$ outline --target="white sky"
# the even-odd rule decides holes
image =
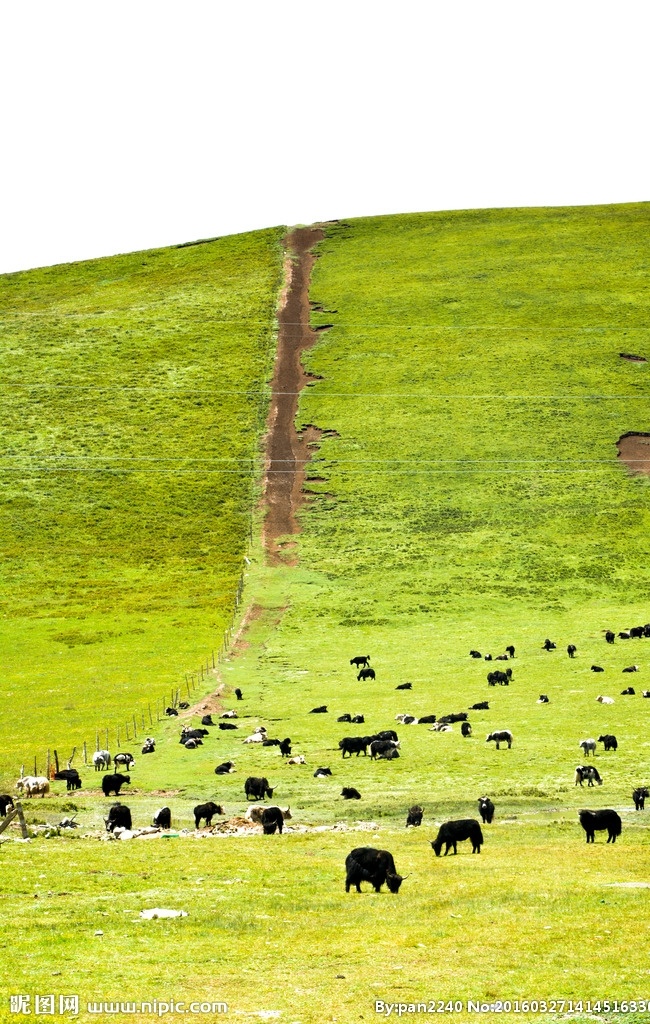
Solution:
[[[271,226],[373,214],[475,207],[610,203],[649,199],[648,5],[625,0],[603,4],[597,0],[427,0],[394,0],[389,9],[365,0],[211,0],[81,0],[2,0],[0,7],[0,84],[2,99],[0,181],[0,273]]]

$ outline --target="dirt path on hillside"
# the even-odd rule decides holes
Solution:
[[[299,533],[297,513],[306,498],[303,492],[306,463],[310,457],[311,447],[320,439],[321,431],[312,426],[299,433],[295,426],[299,393],[314,378],[304,371],[301,355],[315,344],[319,334],[310,327],[309,287],[312,268],[316,258],[311,250],[324,236],[324,230],[318,226],[293,229],[286,237],[285,284],[278,316],[279,324],[278,345],[272,387],[272,398],[267,425],[264,494],[265,513],[262,540],[269,565],[296,565],[296,543],[281,539]]]
[[[619,457],[633,474],[639,474],[650,475],[650,434],[641,433],[630,433],[622,435],[616,443],[619,450]]]

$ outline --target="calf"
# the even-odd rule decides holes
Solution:
[[[617,740],[615,736],[610,734],[606,734],[599,737],[598,742],[603,742],[605,751],[613,750],[617,750]]]
[[[621,695],[635,695],[635,691],[633,687],[627,687],[627,688],[622,691],[621,690]]]
[[[146,754],[155,752],[155,739],[147,737],[144,742],[141,752],[143,755]]]
[[[189,702],[184,701],[183,702],[179,702],[178,707],[179,709],[184,710],[188,709],[190,706]]]
[[[550,703],[548,695],[541,694],[537,701],[537,703],[544,704]]]
[[[585,810],[579,810],[579,817],[580,823],[586,833],[586,843],[594,843],[594,831],[604,830],[608,830],[608,843],[614,843],[617,837],[621,835],[622,829],[621,819],[617,812],[611,809],[602,809],[597,811]]]
[[[470,657],[471,657],[475,659],[482,659],[482,653],[474,649],[469,651]]]
[[[350,660],[350,665],[354,666],[357,668],[367,667],[370,661],[370,656],[356,656]]]
[[[345,800],[352,799],[361,799],[361,795],[355,788],[351,787],[344,787],[342,790],[341,795]]]
[[[409,810],[407,814],[406,827],[413,826],[418,828],[421,824],[423,813],[423,808],[419,805],[414,805]]]
[[[172,707],[167,707],[165,710],[165,714],[170,717],[174,716],[178,716],[178,710]]]
[[[491,823],[493,819],[495,808],[493,802],[487,797],[480,797],[478,800],[478,809],[483,823]]]
[[[229,762],[224,762],[215,768],[215,774],[220,775],[224,775],[229,774],[235,771],[235,763],[231,761],[227,761]]]
[[[479,822],[474,819],[461,819],[446,822],[441,825],[436,840],[431,845],[437,857],[440,856],[442,845],[445,844],[445,857],[453,847],[453,853],[457,855],[457,843],[469,839],[472,844],[472,853],[480,853],[483,837]]]
[[[321,706],[311,709],[310,713],[318,714],[323,713],[327,713],[328,709],[326,705],[322,706]]]
[[[111,756],[109,752],[105,750],[97,750],[92,756],[92,760],[96,771],[102,771],[107,769],[111,764]]]
[[[350,887],[354,886],[357,892],[361,892],[361,882],[366,881],[371,884],[376,892],[380,892],[382,884],[386,884],[391,893],[397,894],[404,878],[397,874],[393,857],[388,851],[367,847],[354,849],[346,858],[345,864],[346,870],[346,892],[350,892]]]
[[[421,724],[432,724],[436,722],[436,714],[431,714],[433,715],[428,715],[420,717],[418,721],[420,725]]]
[[[584,753],[585,757],[591,752],[593,757],[595,756],[596,748],[597,744],[595,739],[591,738],[589,739],[585,739],[579,742],[579,746],[581,747]]]
[[[155,812],[153,819],[153,825],[162,829],[167,830],[171,828],[171,812],[169,807],[164,807]]]
[[[466,738],[471,736],[472,732],[472,728],[470,723],[466,721],[461,723],[461,732],[462,736]]]
[[[408,682],[407,683],[401,684],[396,687],[396,690],[411,690],[412,688],[412,683]]]
[[[232,730],[238,729],[238,727],[235,723],[231,722],[218,722],[218,728],[223,731]]]
[[[650,797],[650,793],[647,787],[640,787],[633,790],[632,796],[636,810],[644,810],[645,799]]]
[[[489,710],[489,701],[482,701],[476,703],[469,708],[469,710]]]
[[[627,667],[622,670],[623,673],[634,673],[639,671],[639,669],[637,665],[634,665]]]
[[[322,778],[327,777],[332,775],[331,769],[328,767],[323,767],[317,769],[314,773],[314,778]]]
[[[243,696],[242,692],[240,688],[236,688],[234,691],[237,700],[242,700]]]
[[[606,631],[605,636],[606,642],[609,644],[614,644],[615,642],[615,633],[612,631]]]
[[[280,742],[279,746],[282,757],[289,757],[291,754],[291,739],[287,737]]]
[[[244,786],[247,799],[263,800],[267,797],[272,798],[274,789],[269,787],[268,780],[264,777],[248,777],[245,782]]]
[[[202,726],[213,726],[214,724],[211,714],[207,714],[202,717],[201,722]]]
[[[376,676],[374,669],[370,668],[362,668],[358,674],[357,681],[365,681],[366,679],[370,679],[374,680]]]
[[[547,638],[541,648],[548,651],[556,649],[556,644],[551,641],[551,640]]]
[[[614,699],[608,696],[600,695],[596,699],[598,703],[604,704],[614,704]]]
[[[351,722],[351,716],[349,713],[345,713],[337,718],[338,723],[339,722]]]
[[[239,717],[235,710],[228,710],[219,716],[224,719],[235,718]]]
[[[378,759],[392,760],[400,757],[399,751],[394,747],[379,753],[377,756]]]
[[[279,807],[265,807],[262,814],[262,823],[264,835],[273,834],[277,831],[281,834],[283,830],[283,815]]]
[[[298,755],[289,759],[286,763],[289,765],[302,765],[306,764],[306,758],[302,755]]]
[[[351,720],[352,724],[364,724],[365,722],[365,718],[363,714],[358,714],[354,716],[353,716]]]
[[[515,657],[515,647],[512,645],[508,645],[505,649],[511,659]]]
[[[102,789],[105,796],[107,797],[113,794],[118,798],[122,786],[126,784],[130,784],[130,776],[117,773],[110,775],[104,775],[102,779]]]
[[[567,651],[569,658],[573,659],[577,651],[577,647],[573,644],[569,644],[567,647]]]
[[[201,820],[205,818],[206,827],[210,827],[212,823],[212,818],[216,815],[221,815],[225,814],[225,810],[221,805],[217,805],[213,802],[208,802],[204,804],[198,805],[194,808],[195,827],[199,830]]]
[[[500,749],[500,742],[507,742],[508,748],[510,749],[512,745],[513,739],[512,733],[508,730],[503,730],[490,733],[486,739],[486,742],[495,741],[497,750]]]
[[[116,828],[123,828],[130,831],[132,828],[132,819],[130,809],[125,805],[117,803],[111,806],[109,810],[109,817],[105,821],[106,830],[113,833]]]
[[[594,672],[603,672],[604,668],[600,666],[593,664],[591,666],[591,671]]]

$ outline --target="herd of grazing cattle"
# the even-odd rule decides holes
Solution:
[[[385,883],[391,892],[397,893],[404,878],[397,873],[392,855],[387,851],[364,847],[352,851],[346,860],[346,892],[353,886],[359,891],[361,881],[369,881],[378,892]],[[401,742],[395,729],[385,729],[371,735],[343,737],[338,744],[343,759],[370,753],[370,760],[393,760],[400,757]],[[471,817],[443,822],[431,845],[437,857],[452,850],[456,855],[458,842],[470,840],[472,853],[480,854],[484,839],[479,822]],[[122,787],[130,785],[131,775],[121,773],[118,768],[131,772],[136,763],[132,752],[120,752],[111,757],[109,750],[97,750],[92,759],[94,770],[103,772],[101,786],[104,796],[119,798]],[[609,843],[615,842],[622,829],[620,816],[611,808],[579,811],[579,819],[588,843],[593,843],[595,831],[607,830]],[[182,727],[179,742],[188,750],[197,749],[210,734],[210,727],[218,725],[221,730],[238,729],[237,711],[223,711],[217,724],[211,714],[203,715],[200,728]],[[429,724],[431,731],[447,731],[460,722],[462,737],[467,738],[473,734],[466,711],[439,716],[432,714],[418,717],[400,712],[394,718],[404,726]],[[246,815],[249,821],[263,826],[264,834],[282,833],[284,821],[291,818],[290,808],[249,804]],[[258,726],[241,743],[276,747],[287,764],[305,764],[304,755],[291,756],[292,744],[290,736],[280,740],[268,736],[266,727]],[[118,801],[110,807],[105,823],[108,832],[133,828],[131,809]],[[250,776],[243,783],[247,801],[272,800],[274,791],[266,777]],[[16,788],[24,797],[45,796],[50,790],[50,779],[40,776],[23,776],[16,783]],[[195,828],[211,827],[214,816],[226,814],[223,805],[208,801],[194,807]],[[597,743],[602,743],[605,751],[617,751],[617,737],[610,733],[578,742],[585,758],[596,755]],[[602,778],[593,764],[576,766],[575,785],[602,785]],[[650,637],[650,624],[617,633],[606,631],[605,643]],[[376,673],[370,666],[370,655],[353,657],[349,663],[358,671],[357,680],[376,679]],[[53,780],[65,781],[68,791],[81,789],[82,783],[78,770],[69,767],[52,775]],[[487,676],[488,686],[510,686],[514,679],[512,667],[490,671]],[[496,808],[488,796],[478,797],[478,809],[483,825],[492,823]],[[471,658],[491,661],[508,661],[515,658],[515,645],[508,645],[504,653],[493,657],[473,649],[470,653]],[[509,729],[500,729],[489,732],[486,741],[512,748],[513,736]],[[170,830],[172,821],[171,808],[162,806],[153,816],[153,825],[160,829]],[[420,827],[425,812],[419,804],[408,809],[405,827]],[[632,796],[636,810],[643,810],[650,791],[644,786],[635,786]],[[0,794],[0,816],[4,817],[15,808],[12,796]],[[345,785],[339,795],[345,800],[361,800],[361,793],[354,787]],[[345,713],[337,717],[338,722],[363,724],[365,715]],[[234,761],[224,761],[214,769],[216,775],[230,774],[236,770]],[[142,747],[142,755],[156,752],[156,739],[147,736]],[[314,778],[332,777],[332,769],[326,766],[314,771]],[[469,710],[489,710],[489,701],[476,701]],[[541,648],[548,652],[558,649],[553,641],[546,639]],[[578,653],[576,645],[570,643],[566,649],[569,658],[574,659]],[[310,714],[328,714],[328,705],[311,708]],[[602,703],[615,703],[613,698],[602,695],[596,699]],[[412,689],[412,683],[402,683],[395,689],[403,691]],[[626,687],[621,695],[635,696],[633,687]],[[549,703],[549,696],[542,694],[536,703]],[[178,708],[166,708],[170,717],[178,715]],[[603,666],[591,665],[592,671],[605,672]],[[623,672],[639,671],[637,665],[624,668]],[[237,701],[243,700],[242,690],[235,689]],[[650,696],[650,691],[643,691],[643,697]],[[181,711],[190,706],[180,704]]]

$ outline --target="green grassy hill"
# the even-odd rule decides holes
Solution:
[[[305,359],[316,380],[301,397],[298,421],[327,430],[310,468],[297,567],[264,565],[257,512],[243,603],[247,624],[220,670],[226,702],[239,710],[238,731],[212,733],[200,749],[188,752],[178,744],[178,721],[159,724],[157,755],[139,760],[125,797],[139,826],[166,802],[177,828],[191,827],[193,804],[210,798],[224,803],[228,816],[243,813],[245,777],[265,774],[298,826],[374,824],[370,831],[287,832],[282,836],[138,841],[101,846],[59,840],[7,847],[5,893],[12,896],[22,929],[9,971],[26,986],[50,964],[42,936],[53,938],[66,992],[80,963],[92,964],[80,989],[89,998],[144,998],[163,982],[159,965],[184,952],[176,996],[226,998],[237,1013],[275,1012],[302,1024],[376,1017],[373,1000],[644,998],[644,893],[648,859],[647,816],[632,809],[631,788],[650,781],[647,734],[650,639],[605,644],[604,632],[650,621],[648,546],[648,479],[630,476],[617,460],[616,441],[625,431],[650,431],[649,364],[625,362],[620,351],[649,357],[647,204],[597,208],[476,211],[367,219],[327,226],[313,278],[314,325],[331,325]],[[445,715],[487,698],[490,710],[470,713],[473,737],[400,726],[401,758],[392,762],[340,758],[338,739],[393,727],[396,713]],[[398,897],[345,895],[343,863],[351,847],[368,844],[392,850],[399,870],[410,874]],[[442,820],[476,815],[476,797],[491,794],[498,809],[480,857],[435,858],[429,844]],[[258,381],[267,379],[269,320],[278,283],[277,234],[246,236],[266,269],[250,281],[260,323]],[[165,562],[152,600],[163,607],[151,626],[156,656],[180,675],[182,645],[168,638],[180,603]],[[53,818],[73,804],[83,825],[100,827],[106,803],[91,772],[81,793],[31,805],[30,817]],[[607,732],[618,736],[619,750],[593,758],[604,784],[591,790],[573,786],[581,739]],[[624,822],[621,840],[587,847],[576,814],[584,806],[617,808]],[[113,629],[79,617],[85,606],[72,568],[65,587],[39,591],[46,607],[77,594],[71,625],[39,617],[37,633]],[[274,748],[250,748],[241,741],[259,723],[276,737],[289,736],[308,764],[288,767]],[[469,658],[470,647],[496,656],[511,642],[517,649],[511,686],[489,689],[485,674],[496,665]],[[141,906],[189,908],[191,917],[145,931],[135,919]],[[96,956],[98,922],[112,947],[131,950],[114,974]],[[77,660],[87,685],[96,646],[52,644]],[[359,683],[348,659],[370,653],[377,679]],[[514,748],[497,751],[484,738],[495,727],[513,730]],[[195,608],[177,635],[206,646]],[[426,808],[421,830],[403,829],[407,807],[416,801]],[[206,571],[187,600],[215,606]],[[249,476],[235,503],[245,525],[251,508]],[[237,442],[245,455],[254,450],[256,418]],[[363,799],[346,804],[339,795],[343,785],[359,788]],[[235,760],[236,774],[216,778],[215,763]],[[363,726],[336,722],[343,712],[366,714]],[[173,501],[160,505],[160,522],[168,525]],[[312,778],[320,765],[332,767],[332,779]],[[46,887],[62,899],[33,901]],[[77,854],[63,872],[60,850]],[[212,498],[213,481],[191,494]],[[540,649],[547,635],[558,644],[552,653]],[[614,696],[613,706],[596,703],[599,693]],[[623,945],[620,937],[634,932],[642,941]],[[641,668],[635,677],[621,673],[632,662]],[[631,679],[637,695],[620,695]],[[325,703],[328,715],[308,713]]]
[[[149,703],[171,694],[220,644],[230,618],[250,527],[254,476],[259,470],[259,441],[266,411],[266,385],[273,359],[274,315],[281,275],[280,230],[271,230],[208,242],[8,275],[0,278],[0,347],[3,382],[2,532],[1,637],[3,720],[0,729],[0,772],[13,773],[23,759],[30,768],[34,754],[43,772],[46,746],[58,746],[67,758],[72,745],[87,739],[94,749],[95,729],[110,727],[110,743],[135,711]]]

